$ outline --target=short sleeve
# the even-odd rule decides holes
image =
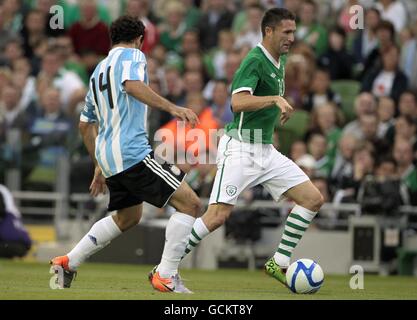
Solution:
[[[260,63],[258,59],[253,58],[249,58],[244,60],[239,68],[236,73],[233,80],[232,87],[232,94],[244,91],[250,91],[251,94],[253,94],[257,86],[260,79],[261,70],[260,69]]]
[[[85,105],[82,111],[81,110],[80,121],[82,122],[93,123],[97,122],[97,117],[94,104],[92,95],[91,88],[90,88],[86,96],[85,101]]]
[[[121,84],[128,80],[136,81],[138,80],[146,82],[146,58],[144,54],[138,50],[135,50],[127,54],[123,57],[122,66],[122,75]]]

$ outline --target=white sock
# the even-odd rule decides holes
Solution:
[[[191,231],[191,233],[189,237],[189,240],[184,252],[183,257],[193,250],[203,238],[209,234],[210,232],[204,223],[202,219],[203,218],[197,218],[195,222]]]
[[[178,267],[187,244],[189,235],[194,224],[195,218],[189,215],[178,212],[171,216],[171,217],[166,228],[165,238],[165,244],[160,264],[158,265],[157,270],[161,276],[161,277],[166,278],[170,277],[178,273]]]
[[[274,259],[277,264],[282,267],[286,268],[289,266],[292,253],[295,248],[307,229],[310,223],[316,214],[317,213],[303,207],[296,205],[292,210],[287,219],[282,237],[276,253],[274,255]]]
[[[110,241],[119,236],[122,232],[117,225],[114,220],[112,216],[108,216],[96,222],[89,231],[69,253],[67,254],[69,259],[69,268],[72,270],[76,270],[79,266],[82,263],[89,257],[103,248],[110,243]]]

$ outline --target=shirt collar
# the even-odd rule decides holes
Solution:
[[[280,62],[277,62],[261,43],[260,42],[257,46],[259,47],[268,59],[272,62],[274,66],[278,69],[280,68]]]
[[[116,47],[118,46],[115,47],[109,51],[108,55],[109,55],[119,49],[126,49],[123,47]]]

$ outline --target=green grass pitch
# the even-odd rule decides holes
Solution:
[[[196,294],[186,295],[156,292],[150,286],[146,277],[152,266],[104,264],[87,263],[80,268],[77,278],[70,289],[64,290],[53,290],[49,288],[49,265],[47,264],[0,260],[0,300],[63,299],[89,299],[100,300],[104,299],[175,300],[239,300],[322,299],[417,299],[417,278],[393,276],[389,277],[383,277],[372,275],[364,275],[364,290],[352,290],[349,286],[349,282],[352,275],[340,276],[325,275],[325,281],[319,292],[313,295],[296,295],[291,293],[275,280],[267,276],[260,270],[254,271],[225,269],[214,271],[190,270],[183,270],[182,275],[186,284]]]

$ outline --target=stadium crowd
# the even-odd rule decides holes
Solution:
[[[71,191],[86,192],[93,172],[92,164],[78,134],[78,119],[88,87],[89,77],[97,64],[110,50],[109,25],[118,15],[127,14],[140,18],[147,28],[143,50],[147,57],[150,87],[177,105],[191,107],[201,117],[199,128],[208,134],[209,130],[221,128],[234,117],[230,107],[230,86],[235,72],[244,56],[262,40],[260,24],[264,10],[274,6],[284,6],[297,15],[296,41],[290,52],[286,67],[285,96],[295,109],[293,126],[276,129],[276,147],[289,156],[308,173],[327,201],[355,202],[380,196],[398,198],[402,204],[417,205],[417,4],[412,0],[234,0],[121,0],[0,0],[0,183],[4,183],[6,169],[17,164],[7,142],[8,131],[14,128],[20,129],[22,141],[22,186],[26,189],[48,187],[59,154],[69,154],[71,161]],[[216,170],[216,164],[202,164],[185,165],[189,184],[203,197],[208,197]],[[163,128],[177,132],[177,122],[168,115],[150,107],[148,114],[149,135],[151,144],[158,129]],[[56,28],[50,23],[56,13],[49,10],[54,4],[63,7],[63,28]],[[261,187],[243,193],[246,200],[270,198]],[[354,4],[364,7],[363,26],[349,10]],[[216,147],[211,141],[203,152],[211,153]],[[173,140],[175,147],[187,149],[188,145]],[[360,23],[357,29],[352,20]]]

